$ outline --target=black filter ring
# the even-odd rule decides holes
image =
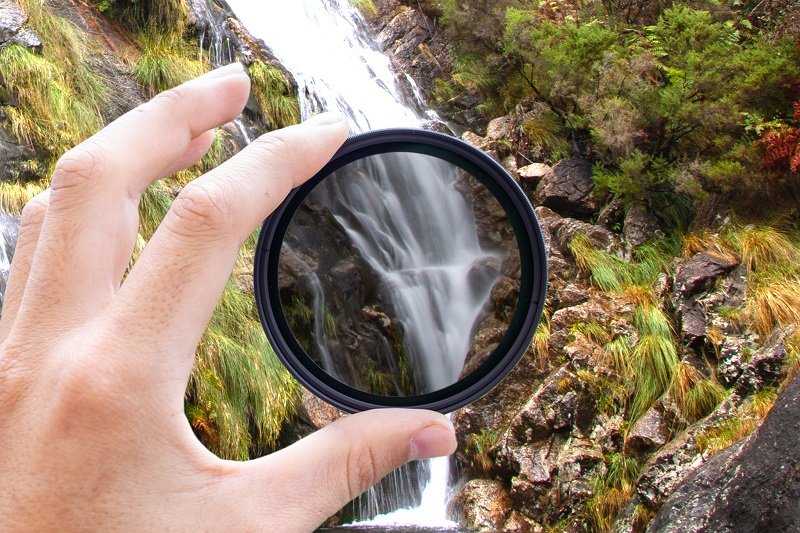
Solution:
[[[254,283],[256,303],[262,324],[275,353],[290,373],[315,395],[347,412],[357,412],[374,408],[397,407],[424,408],[446,413],[451,412],[485,395],[507,375],[526,352],[541,317],[545,301],[547,281],[547,259],[542,233],[528,198],[505,169],[485,153],[454,137],[426,130],[406,129],[385,129],[359,134],[348,139],[324,168],[304,184],[293,190],[285,200],[263,224],[255,254]],[[472,374],[452,385],[440,390],[416,396],[380,396],[353,388],[331,377],[311,359],[300,346],[289,328],[280,300],[278,281],[278,264],[283,239],[293,215],[304,199],[319,182],[344,165],[365,157],[390,152],[410,152],[430,155],[447,161],[467,171],[490,191],[504,209],[513,228],[520,252],[521,275],[518,302],[508,330],[495,350]]]

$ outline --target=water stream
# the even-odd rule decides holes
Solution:
[[[465,285],[465,268],[487,254],[479,245],[475,235],[459,230],[470,225],[471,207],[462,196],[452,190],[427,191],[410,202],[403,195],[403,187],[387,179],[373,184],[378,190],[368,191],[361,185],[344,183],[325,192],[327,206],[389,289],[398,295],[395,304],[411,322],[404,329],[419,333],[419,339],[409,339],[410,346],[419,352],[418,362],[429,386],[434,390],[457,381],[468,349],[469,332],[495,280],[490,280],[476,292]],[[425,108],[414,82],[407,75],[395,76],[388,58],[378,49],[361,15],[345,0],[227,0],[239,20],[255,36],[261,38],[298,82],[303,119],[323,110],[338,110],[348,117],[353,132],[390,127],[419,127],[436,115]],[[357,529],[402,524],[438,531],[451,530],[458,526],[445,517],[450,465],[447,457],[396,471],[381,487],[393,486],[389,494],[371,491],[360,497]],[[408,280],[422,275],[437,279],[439,289],[448,295],[437,306],[430,304],[431,298]],[[440,212],[457,214],[441,221],[439,235],[414,230],[415,220]],[[432,165],[431,161],[392,161],[390,157],[382,163],[389,167],[396,165]],[[425,361],[428,353],[456,354],[456,360]],[[369,226],[379,227],[371,234],[383,236],[385,242],[376,242],[357,229]],[[423,179],[425,187],[447,187],[447,181]],[[418,174],[427,178],[433,173],[442,174],[443,169],[421,168]],[[414,203],[418,212],[401,211],[401,205]],[[313,307],[321,309],[326,306],[317,296]],[[439,325],[439,333],[430,331],[431,325]],[[444,344],[431,350],[430,342]],[[382,201],[374,202],[375,194],[381,195]],[[453,220],[461,220],[459,227],[453,227]]]

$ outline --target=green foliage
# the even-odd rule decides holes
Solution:
[[[679,1],[666,8],[656,1],[624,2],[597,0],[554,8],[551,2],[449,1],[443,2],[445,30],[456,42],[457,58],[454,65],[453,87],[462,87],[487,99],[482,108],[496,112],[521,108],[528,123],[522,127],[532,144],[560,157],[568,148],[593,153],[596,159],[595,177],[599,187],[630,203],[645,205],[672,226],[685,226],[692,216],[692,207],[711,201],[719,193],[746,203],[754,196],[747,191],[756,189],[770,195],[770,188],[757,179],[761,173],[752,121],[769,123],[786,114],[797,95],[796,81],[800,76],[800,50],[791,39],[775,38],[754,28],[743,16],[737,19],[735,11],[695,9]]]
[[[490,450],[497,444],[498,436],[497,432],[484,428],[478,433],[470,434],[467,440],[465,453],[470,466],[474,471],[486,478],[491,478],[494,474],[494,461],[490,454]]]
[[[601,289],[607,291],[621,292],[628,288],[636,286],[648,286],[655,282],[659,274],[668,267],[670,253],[674,248],[675,243],[668,240],[648,244],[641,247],[634,252],[634,261],[630,262],[607,252],[597,249],[592,243],[589,238],[582,234],[577,234],[569,244],[571,251],[581,269],[589,272],[592,282]]]
[[[376,6],[374,0],[351,0],[352,5],[366,16],[369,17],[373,17],[377,15],[378,11]]]
[[[199,346],[186,397],[187,412],[190,422],[206,446],[221,457],[242,460],[261,455],[273,449],[285,420],[294,415],[301,389],[280,363],[268,343],[256,315],[254,297],[229,284],[226,288]]]
[[[180,35],[150,31],[139,32],[138,41],[142,48],[142,54],[133,66],[131,74],[148,92],[152,96],[202,74],[205,70],[204,66],[198,59],[192,59],[194,53]]]
[[[282,70],[257,59],[248,67],[252,85],[251,92],[261,108],[268,130],[277,129],[294,124],[299,122],[300,114],[299,105],[291,83]]]
[[[757,426],[756,420],[749,418],[731,418],[715,425],[699,434],[696,441],[698,449],[703,453],[714,454],[726,448],[732,444],[751,434]]]
[[[591,480],[592,489],[594,494],[590,500],[586,503],[584,512],[587,530],[593,533],[606,533],[610,531],[617,515],[622,508],[628,501],[633,493],[635,482],[640,470],[640,466],[636,459],[622,454],[614,453],[608,457],[608,469],[605,476],[598,473],[593,476]]]
[[[545,308],[540,322],[537,326],[531,345],[535,356],[538,368],[542,369],[546,368],[549,351],[549,341],[551,332],[550,321],[550,312]]]
[[[134,29],[141,29],[145,28],[180,35],[184,32],[189,14],[188,7],[185,0],[91,0],[101,12],[124,22]]]
[[[10,120],[12,134],[23,142],[38,146],[51,161],[95,132],[103,125],[102,110],[108,91],[105,82],[89,68],[92,50],[82,33],[68,20],[50,13],[39,4],[32,1],[28,7],[29,25],[39,36],[43,44],[41,55],[15,44],[0,48],[0,79],[10,97],[11,104],[3,105],[1,110]]]

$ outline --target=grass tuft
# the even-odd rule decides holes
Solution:
[[[252,85],[251,91],[262,111],[268,129],[272,130],[281,128],[298,123],[300,118],[299,105],[291,83],[282,70],[267,64],[262,61],[256,60],[248,67]]]
[[[142,50],[141,55],[132,67],[131,74],[146,90],[151,97],[163,91],[176,86],[205,72],[206,68],[200,61],[193,59],[194,53],[180,35],[150,31],[143,31],[138,34],[137,38]]]

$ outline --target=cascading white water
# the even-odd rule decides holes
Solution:
[[[470,222],[474,215],[465,198],[453,190],[429,190],[416,200],[428,204],[416,205],[418,213],[401,212],[402,201],[391,201],[397,184],[382,183],[377,191],[345,186],[341,190],[329,191],[331,210],[390,290],[396,294],[394,300],[406,319],[416,321],[403,328],[420,336],[407,342],[417,352],[430,391],[455,383],[462,371],[470,337],[469,332],[489,294],[494,280],[488,280],[482,287],[466,286],[467,270],[477,261],[490,255],[479,246]],[[264,40],[272,52],[294,76],[298,84],[303,119],[323,110],[337,110],[348,116],[352,131],[364,131],[387,127],[418,127],[436,114],[425,110],[413,81],[405,75],[403,79],[409,90],[403,90],[391,69],[389,59],[376,48],[359,13],[345,0],[227,0],[237,17],[252,34]],[[446,519],[446,500],[450,461],[444,458],[431,461],[427,469],[430,475],[419,506],[376,517],[370,524],[415,524],[451,530],[456,525]],[[439,236],[413,230],[413,222],[438,213],[450,214],[430,225],[440,227]],[[343,212],[358,219],[360,227],[384,224],[372,235],[381,235],[389,239],[379,244],[339,215]],[[422,168],[416,173],[425,176],[455,174],[452,169]],[[431,354],[460,354],[461,360],[424,361]],[[419,186],[448,188],[445,180],[430,180]],[[436,303],[426,291],[431,287],[447,295]],[[437,282],[421,290],[420,275]],[[388,228],[385,222],[402,220],[403,224]],[[380,194],[381,202],[370,201],[370,194]],[[437,241],[422,247],[421,237]],[[414,164],[433,165],[429,159]],[[407,485],[409,481],[401,477],[398,484]],[[432,341],[442,344],[436,347],[429,346]],[[365,503],[370,505],[373,494]]]

